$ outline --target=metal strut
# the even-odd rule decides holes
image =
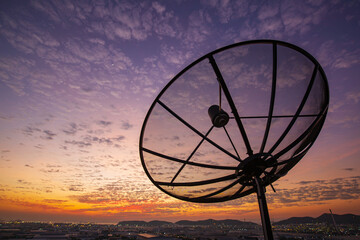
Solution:
[[[263,186],[261,181],[262,181],[259,177],[255,177],[254,180],[258,201],[261,217],[262,225],[263,229],[264,237],[265,240],[274,240],[273,236],[271,224],[265,196],[265,187]]]
[[[215,73],[217,77],[217,79],[225,95],[235,119],[238,126],[247,150],[247,155],[252,156],[253,155],[253,151],[251,147],[244,127],[240,119],[240,117],[238,113],[232,98],[229,91],[216,62],[213,56],[209,55],[208,57],[209,61],[212,66]]]

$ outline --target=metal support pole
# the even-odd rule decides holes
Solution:
[[[274,240],[273,236],[271,224],[265,196],[265,187],[262,185],[261,180],[259,177],[255,177],[254,179],[257,195],[259,207],[261,215],[262,227],[263,227],[264,239],[267,240]]]

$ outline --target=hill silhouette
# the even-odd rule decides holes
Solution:
[[[243,225],[258,225],[258,224],[250,222],[245,222],[237,220],[225,219],[227,220],[217,220],[209,219],[207,220],[193,221],[183,220],[176,222],[176,224],[181,225],[238,225],[236,226]]]
[[[123,226],[153,226],[151,227],[158,226],[169,225],[173,225],[173,223],[165,221],[161,221],[156,220],[148,222],[144,221],[124,221],[118,222],[117,226],[118,225]]]
[[[246,227],[252,226],[254,227],[259,225],[255,223],[229,219],[221,220],[208,219],[206,220],[192,221],[188,220],[184,220],[178,221],[174,223],[166,221],[158,221],[156,220],[148,222],[144,221],[121,221],[116,225],[125,226],[146,226],[151,227],[168,225],[172,225],[195,226],[221,225],[248,226]],[[273,225],[299,224],[315,223],[319,223],[334,224],[330,213],[325,213],[316,218],[310,217],[292,217],[278,222],[274,222]],[[339,215],[337,214],[333,214],[335,220],[337,225],[346,224],[360,225],[360,215],[348,214]]]
[[[292,217],[288,219],[273,223],[275,225],[298,224],[315,223],[322,223],[333,224],[333,221],[330,213],[325,213],[320,216],[316,218],[310,217]],[[333,214],[336,224],[340,225],[343,224],[349,224],[360,225],[360,215],[348,214],[339,215],[337,214]]]

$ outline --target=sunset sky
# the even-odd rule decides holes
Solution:
[[[334,214],[360,213],[360,2],[348,0],[270,1],[173,0],[161,1],[39,1],[1,0],[0,5],[0,220],[20,219],[27,220],[114,223],[125,220],[161,220],[176,221],[182,219],[234,219],[261,222],[256,195],[221,203],[199,204],[181,201],[168,196],[155,187],[145,174],[139,156],[139,138],[143,121],[150,106],[163,87],[182,69],[200,57],[218,48],[238,42],[257,39],[274,39],[289,42],[306,50],[318,60],[327,75],[330,89],[330,107],[325,124],[316,142],[304,158],[284,177],[275,182],[276,194],[270,188],[266,191],[271,220],[276,221],[295,216],[318,216],[331,208]]]

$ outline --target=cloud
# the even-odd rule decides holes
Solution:
[[[214,190],[219,190],[216,188],[205,188],[207,189],[196,190],[188,191],[189,194],[197,194],[210,193],[216,191]]]
[[[337,178],[328,180],[324,180],[304,181],[298,182],[299,187],[290,189],[277,189],[277,194],[273,196],[271,202],[286,204],[288,203],[305,204],[313,202],[322,202],[330,200],[337,200],[360,199],[360,176],[353,176],[355,177]]]
[[[48,28],[40,27],[36,21],[26,21],[26,28],[19,28],[21,18],[17,19],[10,14],[4,14],[7,40],[18,50],[31,55],[35,60],[16,58],[12,61],[4,58],[3,65],[4,71],[0,71],[6,84],[20,95],[25,95],[29,90],[51,98],[54,105],[63,106],[66,99],[71,98],[73,109],[87,101],[88,109],[98,101],[93,101],[88,97],[97,96],[106,92],[118,98],[124,98],[128,95],[143,92],[144,96],[151,97],[158,92],[159,87],[151,86],[166,76],[167,80],[171,70],[160,61],[154,66],[141,69],[141,73],[137,72],[131,59],[122,51],[123,47],[116,42],[119,39],[136,39],[141,41],[154,34],[160,38],[165,36],[179,38],[183,28],[174,12],[170,11],[158,2],[140,3],[125,2],[108,4],[80,2],[48,3],[44,1],[30,3],[28,7],[29,11],[33,9],[48,17]],[[166,49],[163,53],[169,63],[178,65],[184,63],[191,55],[189,50],[184,55],[180,50]],[[67,32],[76,34],[59,36],[50,29],[66,28]],[[66,134],[71,135],[75,134],[75,128],[71,127],[62,131]],[[196,23],[192,23],[192,32],[201,32]],[[199,18],[209,19],[209,15],[200,14]],[[33,35],[26,29],[33,29]],[[131,90],[119,95],[125,89]],[[15,43],[13,39],[15,37],[19,38]],[[191,32],[188,39],[192,40]],[[72,110],[65,107],[64,111]],[[194,16],[191,20],[197,20]],[[34,17],[30,14],[29,19]],[[83,26],[84,21],[88,24]],[[138,73],[133,76],[134,71]],[[49,103],[43,101],[44,105]],[[34,64],[39,67],[34,68]]]
[[[44,199],[43,202],[47,203],[51,203],[60,204],[68,202],[68,200],[53,199]]]
[[[58,96],[57,102],[64,101],[66,93],[75,99],[74,103],[84,101],[83,95],[91,96],[101,89],[115,91],[123,89],[126,81],[124,72],[129,72],[133,62],[120,49],[120,45],[114,45],[105,41],[106,37],[98,34],[94,35],[87,32],[85,27],[79,30],[72,22],[75,16],[84,15],[89,22],[93,17],[91,11],[87,12],[88,6],[77,7],[83,3],[67,3],[61,4],[55,3],[49,4],[45,1],[31,2],[30,6],[51,17],[47,28],[42,27],[33,19],[34,15],[25,12],[19,15],[27,14],[27,20],[21,17],[15,17],[11,14],[2,12],[0,17],[3,19],[1,31],[7,40],[16,50],[28,54],[25,59],[21,55],[15,58],[5,57],[0,58],[0,80],[20,96],[35,92],[54,99]],[[81,32],[82,39],[77,38],[75,33],[72,37],[62,36],[54,33],[51,29],[58,29],[66,28],[68,32]],[[123,78],[120,84],[114,84],[119,77]],[[71,91],[63,91],[67,86]],[[23,8],[30,11],[32,8]],[[77,10],[83,13],[78,14]]]
[[[360,90],[359,92],[355,92],[351,91],[353,92],[348,92],[346,95],[346,99],[349,100],[350,100],[357,104],[358,102],[359,104],[360,98]]]
[[[264,19],[260,25],[258,27],[258,34],[261,36],[273,36],[279,38],[281,38],[283,35],[283,30],[284,26],[282,21],[278,18],[269,18],[265,19]]]
[[[40,169],[41,172],[46,173],[58,173],[61,171],[58,169]]]
[[[297,36],[304,36],[312,30],[324,20],[331,8],[336,9],[338,3],[334,2],[329,3],[322,2],[316,5],[311,2],[303,1],[292,2],[286,1],[272,1],[271,4],[267,3],[261,4],[252,4],[248,2],[249,6],[245,7],[244,14],[236,14],[236,4],[231,5],[229,1],[210,1],[213,2],[212,6],[227,14],[222,15],[227,17],[220,18],[220,21],[225,22],[229,22],[231,19],[242,18],[234,29],[229,28],[226,40],[227,39],[238,40],[236,41],[250,40],[258,38],[284,39],[285,38]],[[221,4],[225,4],[229,7],[221,8]],[[244,1],[235,1],[239,3]]]
[[[167,195],[160,195],[160,197],[152,192],[148,191],[149,185],[144,185],[140,186],[139,184],[132,181],[126,180],[118,180],[107,184],[90,193],[86,193],[79,195],[71,196],[72,199],[76,199],[79,203],[96,204],[117,204],[121,207],[132,205],[138,205],[142,204],[159,202],[160,203],[163,198],[167,198]]]
[[[121,129],[128,130],[132,128],[134,126],[127,121],[123,121],[121,124]]]
[[[44,14],[48,15],[48,17],[52,20],[59,23],[62,21],[61,17],[57,12],[55,9],[53,4],[47,1],[31,1],[31,5],[37,10],[43,13]]]
[[[286,34],[287,36],[302,35],[308,32],[322,21],[328,12],[330,7],[328,4],[323,3],[314,5],[313,3],[303,1],[299,2],[273,1],[271,3],[257,4],[253,2],[245,1],[223,1],[214,0],[210,1],[201,1],[207,10],[209,7],[215,10],[219,18],[220,23],[225,24],[232,24],[236,19],[239,23],[234,35],[233,34],[229,35],[232,39],[240,37],[241,40],[269,37],[272,38],[282,38]]]
[[[251,2],[247,1],[227,0],[226,1],[220,0],[204,0],[200,2],[205,6],[209,6],[215,9],[217,14],[219,17],[219,21],[224,24],[237,19],[240,18],[244,17],[250,14],[253,10],[254,6],[251,7]]]
[[[68,188],[69,191],[73,191],[78,192],[84,191],[84,189],[83,185],[79,184],[72,184],[74,185],[70,185]]]
[[[69,127],[63,130],[62,131],[67,135],[75,135],[78,131],[79,129],[77,124],[72,122],[73,123],[69,123]]]
[[[27,135],[28,136],[33,136],[33,134],[37,132],[41,132],[41,129],[33,127],[28,126],[26,127],[22,130],[23,134]]]
[[[183,28],[180,24],[179,19],[172,11],[165,11],[167,12],[158,13],[158,15],[154,16],[153,19],[149,19],[152,17],[149,15],[145,15],[146,19],[146,21],[152,22],[152,28],[155,34],[161,39],[165,36],[165,37],[180,38]]]
[[[82,25],[82,22],[91,22],[85,26],[89,33],[97,33],[106,36],[108,39],[113,40],[119,39],[126,40],[134,39],[140,41],[146,40],[151,35],[153,29],[158,35],[169,36],[174,36],[176,33],[173,26],[177,22],[172,12],[166,11],[166,7],[158,2],[146,2],[138,3],[126,1],[121,1],[106,5],[98,2],[92,4],[75,2],[72,8],[76,8],[78,10],[71,15],[76,17],[62,20],[74,22],[79,25]],[[66,8],[58,6],[58,7],[67,13],[72,11],[71,7]],[[57,21],[57,17],[51,17],[56,21]]]
[[[97,122],[97,124],[103,127],[107,127],[111,125],[112,123],[113,122],[102,120],[101,120]]]
[[[70,140],[72,141],[66,140],[65,139],[65,144],[73,145],[77,146],[81,148],[91,146],[92,144],[88,142],[82,141]]]
[[[16,48],[27,54],[33,53],[38,45],[41,45],[49,47],[56,47],[61,44],[48,32],[44,31],[38,26],[28,21],[23,18],[17,18],[15,19],[11,17],[6,13],[2,12],[1,17],[3,21],[3,26],[0,31],[7,39],[10,44]],[[18,12],[13,14],[19,14],[23,16],[23,13]]]
[[[360,63],[360,50],[351,51],[347,49],[343,48],[339,48],[339,45],[336,44],[334,40],[328,40],[321,44],[319,48],[317,53],[318,59],[321,65],[324,66],[337,69],[348,68],[349,68],[356,65]]]
[[[55,203],[56,202],[51,202],[51,200],[49,199],[50,202],[42,201],[43,203],[38,202],[34,202],[28,201],[24,199],[20,199],[12,200],[14,199],[9,199],[3,198],[5,199],[0,199],[6,202],[5,203],[12,205],[24,207],[35,211],[39,209],[44,210],[51,210],[52,212],[57,211],[62,212],[62,214],[64,210],[62,207],[50,205],[51,204]],[[57,203],[60,204],[60,202]]]
[[[61,168],[62,166],[61,165],[51,164],[47,164],[46,167],[49,168]]]
[[[161,57],[162,55],[165,59],[167,63],[178,65],[183,65],[186,61],[192,57],[192,53],[189,51],[190,52],[179,50],[181,49],[176,49],[174,46],[162,45],[161,50]]]
[[[97,42],[90,41],[90,42],[84,44],[84,42],[78,39],[71,39],[64,43],[65,47],[65,50],[67,50],[74,56],[78,58],[87,62],[96,63],[102,62],[108,57],[109,53],[109,52],[104,45]]]
[[[190,15],[188,20],[189,24],[188,28],[186,31],[184,40],[186,44],[189,44],[189,49],[193,48],[195,44],[203,42],[210,36],[212,31],[211,24],[212,20],[209,14],[203,10],[199,10],[194,12]]]
[[[23,129],[22,128],[22,133],[27,136],[29,136],[36,137],[34,136],[39,135],[41,139],[48,140],[53,140],[54,138],[57,134],[56,134],[50,130],[41,130],[40,128],[29,126],[28,126]],[[40,146],[42,145],[37,145]]]
[[[44,130],[43,133],[45,133],[45,136],[41,137],[44,139],[49,140],[53,140],[53,137],[57,135],[58,134],[56,134],[49,130]]]
[[[82,140],[65,140],[64,143],[68,145],[73,145],[81,148],[88,147],[89,147],[95,144],[106,144],[110,146],[119,147],[120,147],[119,143],[121,143],[125,138],[125,136],[121,135],[120,135],[116,137],[101,137],[90,135],[84,135],[86,136],[82,136]]]
[[[8,87],[14,91],[17,95],[22,96],[26,95],[28,91],[26,84],[26,80],[33,71],[33,67],[35,66],[35,61],[21,57],[0,57],[0,81],[4,83]]]
[[[25,181],[27,180],[19,179],[16,181],[20,184],[25,185],[31,185],[31,182]]]
[[[281,18],[283,23],[285,27],[285,31],[290,35],[293,35],[297,33],[303,34],[309,31],[311,27],[320,23],[328,11],[329,5],[325,3],[319,6],[314,6],[309,4],[304,1],[300,1],[295,4],[291,2],[282,1],[280,6],[281,14]]]
[[[161,14],[165,11],[166,7],[155,1],[156,2],[152,2],[152,6],[156,11],[157,13]]]
[[[99,137],[87,135],[84,139],[89,142],[96,143],[106,143],[112,146],[113,142],[120,142],[125,139],[125,136],[120,136],[122,135],[115,137],[111,138]]]
[[[269,18],[271,18],[275,16],[279,13],[279,5],[277,4],[271,5],[265,4],[259,9],[258,14],[258,16],[259,20],[263,20]]]
[[[62,166],[57,164],[48,164],[44,167],[47,167],[44,169],[40,169],[41,172],[46,173],[59,173],[60,171],[59,167],[60,168],[62,168]]]
[[[344,168],[341,170],[350,171],[354,171],[356,169],[352,168]]]

